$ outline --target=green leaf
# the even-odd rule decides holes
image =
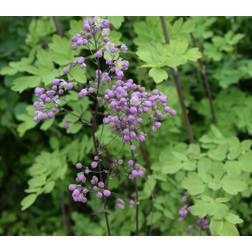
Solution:
[[[211,125],[211,131],[216,139],[218,139],[222,140],[223,138],[223,136],[219,129],[215,126],[213,125]]]
[[[48,182],[46,185],[45,185],[43,189],[44,191],[44,193],[48,193],[52,192],[53,189],[55,185],[55,182],[53,181]]]
[[[239,236],[239,232],[235,226],[234,224],[227,222],[223,222],[223,225],[221,230],[220,231],[220,235],[223,236]]]
[[[151,196],[153,190],[154,190],[156,183],[156,181],[154,177],[153,176],[149,176],[147,181],[144,186],[143,193],[144,193],[144,197],[147,198]]]
[[[197,48],[192,48],[188,49],[188,42],[185,40],[171,40],[166,49],[166,55],[165,53],[166,59],[165,64],[170,67],[175,68],[188,62],[189,61],[196,61],[201,55]]]
[[[182,187],[188,190],[189,194],[194,195],[196,195],[204,192],[205,190],[205,186],[202,180],[198,174],[192,172],[184,179],[182,183]]]
[[[52,43],[49,44],[49,45],[51,56],[54,62],[58,63],[60,65],[67,65],[69,62],[74,60],[74,55],[72,50],[71,49],[71,41],[58,35],[54,35],[52,39]]]
[[[16,79],[13,81],[13,85],[11,89],[20,93],[29,88],[33,88],[39,85],[40,83],[40,77],[34,76],[23,76],[25,77],[20,77]]]
[[[191,159],[199,159],[200,155],[200,146],[197,144],[190,144],[188,149],[187,152],[187,156]]]
[[[197,165],[196,166],[196,161],[190,160],[186,160],[188,161],[183,162],[183,169],[188,171],[192,171],[196,169]]]
[[[243,170],[247,172],[252,172],[252,151],[249,151],[242,155],[241,156],[239,160],[239,163],[242,169]]]
[[[174,22],[171,26],[169,33],[171,39],[177,38],[182,39],[189,39],[189,34],[194,31],[194,21],[192,20],[188,20],[184,22],[182,18],[180,18]]]
[[[46,182],[46,178],[47,176],[43,174],[35,177],[34,177],[28,181],[29,187],[31,188],[35,187],[39,187],[43,186]]]
[[[29,169],[29,173],[31,177],[28,182],[29,188],[24,191],[31,194],[24,198],[24,199],[21,203],[23,209],[28,208],[36,199],[40,194],[45,193],[49,193],[53,187],[55,182],[59,179],[63,179],[66,173],[67,167],[66,159],[66,155],[57,151],[51,153],[47,152],[41,152],[35,159],[34,163]]]
[[[41,66],[49,69],[53,69],[54,66],[53,63],[51,55],[49,52],[41,48],[38,48],[37,51],[37,66],[40,67],[41,67]]]
[[[198,173],[199,175],[205,183],[207,183],[211,181],[211,177],[209,173],[210,170],[211,172],[212,165],[212,161],[209,159],[205,157],[204,157],[200,159],[198,163]]]
[[[214,219],[223,219],[226,215],[227,214],[229,209],[225,204],[221,203],[213,202],[215,203],[212,203],[211,207],[211,211],[210,215],[213,215]]]
[[[215,235],[220,235],[220,233],[223,227],[223,221],[221,220],[216,220],[212,218],[210,222],[209,228],[210,228],[211,235],[217,236]]]
[[[118,29],[120,28],[124,20],[124,16],[109,16],[108,19],[115,28]]]
[[[33,19],[29,26],[29,31],[28,35],[25,42],[31,46],[35,46],[41,39],[55,31],[55,26],[51,17],[42,17],[38,19]]]
[[[209,213],[210,208],[209,205],[210,207],[210,202],[202,201],[204,200],[198,200],[200,201],[196,201],[196,202],[192,207],[191,213],[195,216],[204,217],[208,215]]]
[[[35,201],[37,197],[37,195],[35,194],[31,194],[29,195],[24,198],[23,199],[21,202],[22,211],[30,207]]]
[[[47,120],[42,123],[40,127],[41,130],[45,130],[45,131],[49,129],[53,124],[54,122],[54,118]]]
[[[240,156],[241,152],[241,148],[239,139],[236,137],[234,137],[230,139],[228,143],[229,145],[229,152],[227,156],[228,159],[231,160],[237,159]]]
[[[243,220],[237,215],[230,212],[225,216],[225,219],[229,222],[233,224],[239,224],[243,223]]]
[[[151,68],[149,72],[149,76],[152,77],[155,82],[155,83],[159,83],[168,78],[168,74],[167,71],[163,70],[165,69],[157,68]]]
[[[187,60],[190,61],[195,62],[202,56],[198,48],[192,48],[188,50],[186,54]]]
[[[173,156],[174,156],[176,160],[183,161],[188,161],[188,159],[186,155],[180,152],[173,151],[171,152]]]
[[[241,147],[240,145],[241,149],[241,153],[245,153],[247,151],[251,149],[252,141],[252,140],[243,140],[241,143]]]
[[[226,157],[228,149],[228,146],[226,144],[222,144],[217,147],[218,148],[213,149],[208,152],[208,155],[211,159],[219,161],[223,161]]]
[[[244,180],[243,180],[235,175],[231,174],[226,174],[222,180],[222,186],[224,190],[225,191],[230,194],[233,195],[235,195],[242,191],[246,190],[247,186]]]
[[[122,35],[121,33],[116,31],[112,31],[109,36],[110,41],[114,43],[116,45],[120,45],[121,43],[121,39]],[[115,52],[117,53],[115,54],[119,56],[119,52]],[[113,55],[114,57],[113,56],[114,60],[117,56]]]
[[[160,18],[158,17],[145,17],[147,18],[143,21],[137,22],[134,24],[134,30],[137,35],[137,36],[134,40],[135,44],[140,48],[144,45],[148,44],[149,43],[154,44],[159,43],[163,43],[163,36],[161,27],[160,22]]]
[[[174,174],[179,171],[182,167],[182,163],[180,161],[172,160],[166,160],[166,161],[158,163],[159,169],[164,174]]]
[[[242,168],[242,163],[238,161],[228,161],[224,164],[224,168],[227,173],[233,175],[237,175],[237,176],[241,174],[242,170],[243,166]]]
[[[144,61],[146,64],[142,66],[145,67],[150,67],[159,68],[165,66],[166,64],[167,57],[166,52],[167,49],[166,48],[163,44],[159,43],[155,43],[155,44],[148,43],[143,45],[138,49],[136,53],[140,59]]]
[[[27,106],[25,110],[27,111],[27,113],[21,114],[16,115],[17,119],[23,123],[21,123],[18,125],[17,130],[21,138],[25,133],[26,131],[35,127],[36,125],[36,124],[33,120],[33,114],[34,110],[33,106]]]
[[[147,63],[143,67],[154,67],[159,68],[164,66],[168,66],[174,68],[178,67],[178,66],[186,63],[189,61],[194,61],[199,55],[196,48],[188,49],[188,42],[184,40],[171,40],[169,44],[153,43],[147,43],[142,45],[138,48],[137,53],[140,59]]]
[[[213,216],[215,220],[216,219],[223,219],[226,215],[227,214],[229,209],[226,205],[222,203],[214,202],[214,200],[210,198],[209,199],[205,198],[204,200],[198,200],[192,207],[192,214],[196,216],[202,217],[207,216]]]
[[[81,20],[70,20],[70,28],[69,33],[70,37],[72,37],[81,31],[83,27],[83,21]]]
[[[82,124],[80,123],[71,123],[69,127],[68,129],[67,127],[67,133],[70,134],[75,134],[81,130],[82,126]]]
[[[210,231],[212,235],[230,236],[239,236],[239,233],[237,229],[234,224],[228,222],[223,220],[219,220],[211,219],[209,227],[210,227]]]
[[[82,83],[80,84],[85,84],[87,80],[86,77],[85,70],[80,68],[81,67],[77,66],[75,67],[70,69],[69,74],[68,72],[69,79],[74,79],[76,81]]]

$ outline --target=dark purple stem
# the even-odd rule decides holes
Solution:
[[[99,156],[99,145],[97,140],[95,136],[95,132],[97,128],[97,122],[98,104],[99,106],[98,101],[96,97],[95,104],[95,110],[92,117],[92,125],[91,129],[92,133],[92,138],[95,149],[95,153]],[[106,199],[103,199],[102,202],[104,212],[104,216],[107,230],[108,237],[109,236],[111,235],[110,227],[109,223],[107,210],[106,205]],[[100,82],[100,65],[99,60],[98,58],[97,64],[98,68],[97,71],[98,69],[97,91],[96,95],[98,96],[99,92]],[[98,165],[99,173],[99,177],[100,181],[103,181],[103,178],[100,163]],[[94,38],[95,42],[96,50],[97,52],[98,48],[96,38]]]
[[[201,58],[198,60],[199,70],[200,74],[203,80],[204,87],[206,94],[208,98],[210,109],[211,111],[212,121],[215,125],[216,121],[216,118],[215,111],[213,103],[211,88],[209,82],[209,80],[207,70],[205,65],[202,59]],[[190,37],[191,35],[192,44],[195,46],[197,46],[197,42],[193,34],[191,32]],[[203,53],[200,47],[199,48],[199,50],[201,51],[202,55]]]
[[[179,76],[176,70],[177,69],[171,68],[171,73],[174,79],[178,96],[183,117],[184,123],[186,129],[189,142],[189,143],[193,143],[194,141],[193,133],[191,124],[189,118],[186,108],[185,104],[185,100],[182,88],[180,81]],[[166,44],[169,44],[169,37],[168,30],[166,22],[165,17],[161,16],[160,19],[163,32],[164,38]]]

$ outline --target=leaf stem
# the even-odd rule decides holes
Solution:
[[[202,59],[198,59],[199,71],[201,76],[203,80],[203,83],[206,94],[208,98],[210,108],[212,119],[212,123],[216,124],[216,116],[214,107],[213,103],[211,87],[210,87],[208,75],[206,67]],[[195,46],[197,46],[197,42],[193,34],[191,32],[190,37],[191,35],[192,44]],[[203,53],[200,47],[199,48],[199,50],[201,51],[202,55]]]
[[[187,132],[187,135],[189,143],[193,143],[194,141],[193,133],[191,124],[189,118],[186,108],[185,104],[185,100],[179,76],[175,68],[171,68],[171,73],[174,79],[179,100],[185,127]],[[168,30],[165,18],[164,16],[161,16],[160,19],[163,33],[165,42],[167,44],[169,44],[170,41],[169,38]]]

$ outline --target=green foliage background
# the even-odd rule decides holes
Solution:
[[[251,209],[252,189],[252,153],[251,149],[252,123],[252,30],[250,17],[166,17],[171,43],[165,46],[159,17],[109,17],[114,28],[110,38],[116,43],[125,42],[129,48],[127,58],[131,64],[126,76],[133,79],[150,90],[157,87],[169,96],[170,105],[177,110],[177,117],[167,119],[158,132],[150,135],[147,144],[151,166],[147,177],[141,183],[140,200],[140,235],[252,235],[252,213]],[[81,30],[83,17],[0,17],[0,199],[0,235],[105,235],[106,231],[100,204],[93,196],[87,206],[73,203],[66,186],[74,179],[73,164],[81,160],[89,160],[92,149],[89,130],[76,123],[66,131],[63,127],[63,120],[74,120],[67,115],[62,115],[38,125],[32,122],[33,112],[33,88],[38,85],[48,86],[51,80],[60,74],[61,70],[75,56],[71,49],[70,37]],[[115,198],[109,201],[109,213],[112,235],[134,235],[134,209],[127,206],[123,209],[115,209]],[[188,144],[173,78],[167,69],[176,68],[180,78],[185,96],[185,101],[195,136],[195,144]],[[212,91],[217,123],[213,126],[208,101],[203,86],[203,80],[200,73],[199,58],[205,66]],[[110,188],[123,197],[130,197],[135,193],[124,178],[114,178],[110,183]],[[73,91],[67,97],[67,101],[71,108],[90,119],[90,113],[87,109],[90,101],[78,101]],[[189,204],[192,205],[192,211],[182,223],[178,218],[178,209],[184,205],[179,198],[186,192],[190,194]],[[196,227],[197,218],[208,216],[210,224],[210,231],[199,231]],[[109,147],[115,156],[120,155],[127,159],[128,153],[115,141]],[[85,85],[86,77],[76,70],[70,74]],[[110,133],[107,129],[104,142],[110,140]],[[191,232],[187,231],[189,226],[193,227]]]

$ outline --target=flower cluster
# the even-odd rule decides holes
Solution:
[[[119,132],[124,142],[130,142],[136,140],[143,142],[146,140],[147,134],[143,132],[142,127],[144,122],[144,118],[148,118],[151,125],[152,131],[156,131],[161,125],[160,121],[164,119],[164,113],[168,113],[175,116],[175,111],[166,105],[167,103],[167,96],[163,95],[160,91],[154,89],[151,93],[146,92],[144,87],[136,84],[131,80],[123,81],[118,79],[111,89],[106,89],[104,97],[109,107],[112,111],[112,113],[106,116],[103,120],[104,124],[110,124],[113,130]]]
[[[208,230],[209,228],[209,222],[207,217],[202,217],[204,218],[198,218],[197,223],[197,228],[200,230]]]
[[[189,199],[189,195],[187,194],[183,194],[181,197],[181,202],[185,204],[184,206],[180,208],[178,212],[179,218],[180,221],[184,221],[187,216],[191,211],[192,210],[192,206],[189,206],[188,203]],[[207,230],[209,227],[208,219],[207,217],[203,217],[201,218],[197,218],[197,219],[195,227],[193,225],[189,225],[187,230],[188,230],[189,233],[191,233],[193,229],[193,227],[197,229],[198,230]]]
[[[76,176],[76,180],[77,184],[70,184],[68,187],[69,190],[72,191],[72,197],[75,202],[87,203],[87,194],[90,192],[95,192],[97,196],[98,200],[99,199],[110,197],[111,193],[111,191],[107,189],[104,182],[100,180],[97,176],[93,175],[90,176],[91,172],[96,169],[98,165],[99,159],[96,155],[93,162],[92,161],[90,166],[92,170],[91,170],[87,167],[84,167],[82,163],[77,163],[76,162],[75,167],[79,170]]]
[[[182,221],[183,221],[191,210],[191,206],[186,206],[186,205],[182,207],[179,209],[179,220]]]
[[[35,114],[34,121],[36,122],[40,122],[40,121],[53,118],[58,110],[60,103],[60,97],[64,95],[65,92],[72,89],[73,88],[73,84],[72,82],[68,82],[63,79],[53,79],[51,83],[51,89],[47,90],[43,89],[45,88],[39,87],[35,88],[34,92],[37,97],[38,97],[38,101],[34,101],[33,105],[35,109]]]
[[[121,199],[122,198],[117,198],[116,201],[116,208],[123,209],[127,206],[125,200]],[[129,208],[133,208],[135,204],[134,200],[130,199],[128,201],[127,199],[128,206]]]
[[[129,176],[130,179],[133,179],[139,177],[143,177],[144,175],[144,171],[145,169],[138,163],[131,159],[131,160],[128,161],[128,166],[130,167],[131,171],[130,175]]]

